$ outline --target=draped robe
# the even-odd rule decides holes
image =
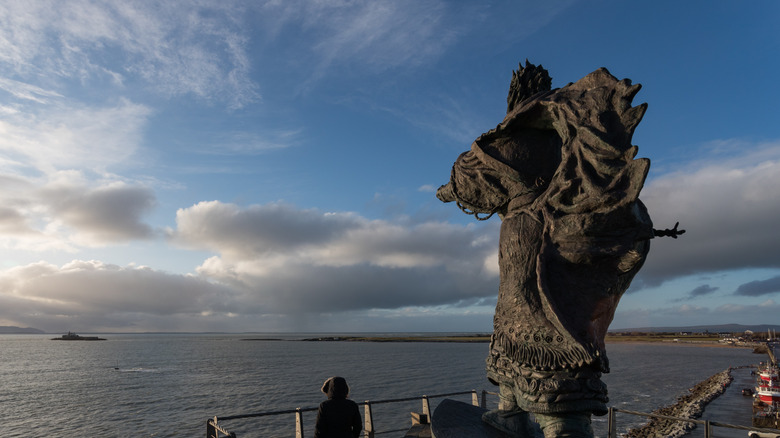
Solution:
[[[566,87],[532,95],[509,112],[501,125],[475,139],[469,151],[462,153],[453,166],[450,183],[439,189],[440,200],[455,201],[468,213],[498,213],[502,219],[499,248],[500,283],[486,376],[494,383],[511,390],[518,406],[527,411],[546,414],[588,411],[598,415],[606,414],[607,390],[600,376],[610,369],[603,341],[619,300],[645,260],[653,233],[650,217],[638,197],[649,168],[649,159],[635,159],[637,148],[629,142],[646,109],[646,103],[632,108],[631,103],[640,87],[625,79],[619,81],[603,68]]]

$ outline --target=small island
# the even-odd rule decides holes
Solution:
[[[81,336],[69,331],[68,333],[58,338],[52,338],[52,340],[78,341],[103,341],[107,339],[91,336]]]

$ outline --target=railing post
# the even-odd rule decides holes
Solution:
[[[483,389],[482,394],[481,407],[486,409],[487,407],[487,391]]]
[[[475,406],[480,407],[478,395],[476,389],[472,390],[472,405]]]
[[[374,438],[375,434],[373,423],[373,417],[371,405],[370,401],[365,401],[365,418],[364,437],[369,438]]]
[[[608,410],[608,428],[607,437],[610,438],[616,438],[615,412],[613,407],[609,407]]]
[[[430,406],[429,400],[427,395],[423,395],[422,398],[422,413],[426,415],[430,422],[431,417]]]
[[[207,420],[207,427],[206,438],[218,438],[217,432],[215,427],[213,426],[215,425],[217,421],[217,417],[215,416],[213,420],[211,419]],[[211,422],[213,421],[214,423]]]
[[[303,415],[301,408],[296,408],[296,438],[304,438],[303,425]]]
[[[227,431],[219,426],[217,417],[215,416],[214,418],[207,421],[207,427],[206,438],[219,438],[220,433],[224,434],[228,438],[236,438],[235,433]]]
[[[705,423],[705,438],[711,438],[711,425],[709,420],[706,420]]]

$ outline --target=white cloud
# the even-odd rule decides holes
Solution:
[[[448,11],[444,2],[435,1],[404,1],[388,3],[379,3],[367,1],[350,2],[336,1],[311,2],[301,1],[267,2],[261,11],[269,20],[270,35],[278,35],[285,26],[298,26],[311,37],[311,50],[319,56],[321,68],[335,62],[353,62],[359,59],[361,63],[379,69],[401,65],[418,64],[431,57],[435,57],[452,42],[452,32],[446,28],[446,15]]]
[[[459,226],[436,222],[417,223],[370,220],[353,213],[327,213],[312,209],[302,210],[283,204],[257,205],[246,207],[211,200],[177,211],[176,228],[168,231],[171,241],[181,246],[216,252],[197,268],[204,294],[208,295],[213,287],[220,291],[220,304],[209,302],[200,317],[226,324],[229,317],[247,322],[262,315],[315,315],[354,311],[456,305],[483,298],[493,299],[497,292],[498,274],[496,270],[497,222]],[[740,209],[773,211],[775,199],[772,190],[754,190],[753,179],[774,181],[774,163],[770,160],[746,164],[743,156],[740,167],[729,161],[698,166],[697,171],[660,177],[649,186],[651,211],[659,227],[658,215],[663,220],[679,211],[681,222],[696,224],[680,239],[655,240],[653,250],[680,263],[647,267],[658,282],[690,272],[690,263],[703,272],[749,266],[746,261],[724,250],[715,251],[718,263],[706,262],[711,252],[708,238],[696,235],[701,228],[717,231],[724,219],[728,225],[744,220],[760,228],[750,214],[742,216]],[[4,183],[39,195],[35,198],[20,197],[9,203],[5,216],[12,227],[31,222],[28,211],[42,211],[51,217],[48,227],[37,229],[44,233],[66,226],[92,231],[92,243],[121,238],[140,238],[150,231],[139,222],[154,196],[144,188],[109,181],[90,189],[77,172],[62,172],[46,184],[46,190],[35,191],[23,178],[5,178]],[[110,283],[122,284],[123,290],[160,290],[167,283],[191,282],[190,277],[170,275],[148,270],[80,262],[58,268],[35,265],[7,272],[6,278],[18,279],[13,294],[3,296],[16,304],[32,290],[35,298],[22,300],[32,314],[36,305],[45,305],[44,314],[70,314],[73,303],[104,290]],[[618,311],[615,327],[673,325],[680,317],[695,325],[718,318],[724,321],[757,320],[777,310],[774,302],[759,305],[726,303],[717,308],[688,304],[674,308]],[[157,314],[139,302],[130,305],[117,298],[103,300],[103,314],[118,313],[125,324],[160,322],[162,312],[174,320],[180,317],[194,325],[200,312],[174,303],[184,295],[173,295]],[[44,294],[54,277],[59,285],[74,282],[73,296]],[[754,242],[775,231],[770,224],[759,230],[743,231]],[[116,226],[123,231],[118,234],[98,233],[102,227]],[[758,249],[737,243],[731,250],[747,252]],[[723,209],[721,216],[709,217],[717,209]],[[729,210],[727,205],[738,205],[742,208]],[[121,313],[123,305],[134,311]],[[153,300],[150,294],[138,298]],[[71,245],[80,242],[71,236]],[[682,207],[699,202],[694,208]],[[122,303],[114,309],[111,303]]]
[[[0,271],[0,320],[13,325],[33,326],[55,331],[87,327],[91,330],[202,330],[206,327],[224,330],[234,330],[267,327],[267,319],[290,325],[302,317],[316,325],[315,321],[334,323],[332,316],[357,311],[345,320],[365,321],[367,313],[378,313],[389,327],[400,317],[415,319],[408,311],[418,314],[431,310],[437,317],[445,318],[448,308],[461,302],[477,303],[479,297],[496,295],[497,279],[482,275],[478,265],[465,272],[451,272],[444,266],[394,267],[355,262],[349,265],[317,265],[308,260],[298,260],[277,248],[275,257],[286,259],[271,269],[252,269],[265,264],[274,256],[236,259],[213,257],[202,263],[200,276],[169,274],[146,267],[128,266],[123,267],[94,260],[74,260],[61,266],[40,262]],[[489,323],[483,308],[475,317]],[[440,250],[444,250],[448,243],[442,241]],[[398,315],[389,309],[402,309]],[[443,260],[453,256],[442,253]]]
[[[72,324],[84,327],[104,327],[143,330],[147,328],[137,324],[141,321],[157,317],[174,318],[178,315],[199,315],[205,311],[223,315],[237,309],[229,308],[234,293],[229,289],[192,276],[167,274],[144,267],[122,267],[95,261],[75,260],[62,266],[57,266],[42,262],[0,271],[0,319],[8,321],[24,321],[25,325],[36,326],[55,331],[67,330]]]
[[[100,108],[52,106],[38,112],[19,113],[0,119],[0,152],[16,157],[16,166],[5,166],[7,172],[24,170],[28,173],[41,172],[47,173],[74,168],[91,170],[101,172],[128,159],[136,152],[141,142],[142,134],[150,111],[147,107],[122,100],[117,106]]]
[[[177,212],[177,228],[171,237],[179,244],[218,251],[230,260],[263,259],[283,254],[290,259],[323,266],[342,266],[369,264],[391,268],[439,266],[454,263],[466,250],[478,254],[487,249],[492,252],[493,239],[485,240],[470,227],[463,228],[442,223],[426,223],[412,226],[376,220],[372,221],[351,213],[323,213],[316,210],[298,210],[289,205],[275,204],[242,208],[236,205],[212,201],[203,202]],[[456,247],[465,249],[453,251]]]
[[[212,139],[208,150],[203,151],[204,153],[220,155],[239,154],[243,156],[264,153],[271,150],[287,148],[299,142],[299,138],[301,133],[300,129],[295,130],[269,129],[263,131],[262,136],[255,133],[245,132],[223,133],[219,133],[219,138]]]
[[[324,35],[313,47],[314,51],[321,54],[323,64],[328,65],[337,60],[359,59],[363,62],[376,68],[384,68],[402,65],[407,66],[421,63],[426,60],[435,59],[453,40],[453,32],[446,27],[445,15],[447,11],[444,3],[437,1],[403,1],[388,3],[364,2],[345,3],[341,2],[321,3],[307,3],[304,27],[319,27]],[[320,20],[324,15],[327,20]]]
[[[0,201],[4,206],[0,215],[0,246],[31,251],[58,250],[72,252],[81,246],[98,246],[138,239],[148,239],[154,236],[154,230],[144,222],[144,218],[156,204],[155,194],[149,188],[114,180],[94,182],[86,180],[79,171],[56,172],[49,179],[40,181],[16,177],[0,177]]]
[[[417,223],[370,220],[354,213],[328,213],[312,209],[303,210],[284,204],[257,205],[246,207],[211,200],[177,211],[176,228],[168,231],[171,242],[190,248],[216,252],[196,269],[200,277],[165,274],[147,268],[123,267],[80,261],[59,267],[39,263],[5,271],[3,300],[30,315],[77,315],[104,325],[95,315],[108,315],[131,328],[144,323],[168,327],[178,322],[195,325],[199,317],[219,326],[229,326],[229,321],[251,324],[252,319],[274,314],[274,318],[325,318],[333,313],[450,306],[496,297],[499,276],[496,270],[497,222],[459,226],[437,222]],[[763,159],[758,163],[741,160],[701,164],[696,171],[659,177],[648,187],[649,203],[657,225],[676,214],[689,231],[678,240],[654,241],[654,251],[677,262],[648,267],[657,282],[683,275],[695,268],[702,272],[750,266],[746,253],[761,249],[735,240],[734,246],[712,252],[709,237],[697,235],[700,229],[716,232],[745,220],[758,230],[744,229],[741,236],[754,243],[773,235],[773,227],[752,216],[770,213],[776,206],[776,196],[754,180],[767,184],[775,183],[775,161]],[[81,184],[78,173],[66,172],[51,180],[38,199],[17,200],[5,214],[11,227],[25,223],[24,208],[44,209],[60,224],[93,231],[110,223],[124,229],[127,237],[140,237],[131,232],[153,199],[150,191],[125,184],[107,182],[93,190]],[[700,303],[662,309],[619,310],[613,327],[677,325],[681,317],[689,326],[717,320],[726,322],[765,319],[778,310],[775,301],[758,304],[721,302],[716,308]],[[160,306],[154,293],[141,292],[128,303],[123,291],[98,299],[96,307],[84,310],[75,304],[111,288],[126,291],[166,291]],[[20,178],[5,178],[4,183],[35,192]],[[195,305],[184,303],[194,297],[184,290],[195,287]],[[114,213],[122,210],[131,220],[125,223]],[[765,148],[755,155],[767,157]],[[68,290],[58,293],[55,284]],[[113,200],[127,200],[112,206]]]
[[[75,230],[75,234],[71,237],[75,242],[87,245],[98,245],[111,242],[150,238],[153,230],[142,221],[142,216],[152,210],[155,202],[154,194],[149,188],[130,186],[120,181],[92,189],[81,187],[51,185],[43,190],[42,198],[48,205],[53,217]]]
[[[650,255],[639,276],[648,284],[655,285],[671,278],[690,274],[749,268],[780,268],[780,254],[777,250],[780,234],[776,221],[780,214],[780,168],[780,143],[744,145],[738,156],[720,157],[716,160],[705,159],[687,164],[685,169],[656,177],[643,190],[641,197],[647,206],[656,228],[671,228],[677,220],[686,233],[678,239],[658,238],[651,242]]]
[[[35,232],[29,225],[27,219],[15,209],[7,207],[0,206],[0,234],[8,234],[19,235],[34,234]]]
[[[171,96],[189,94],[215,101],[224,101],[233,108],[239,108],[258,99],[256,86],[249,77],[250,66],[246,52],[247,39],[241,22],[245,15],[236,4],[193,2],[186,5],[163,2],[130,1],[117,3],[75,0],[67,3],[55,1],[5,2],[0,6],[0,62],[17,74],[40,76],[42,81],[50,86],[61,81],[94,82],[107,80],[116,86],[131,81],[143,81],[148,88]]]
[[[476,227],[459,227],[441,223],[426,223],[412,226],[369,220],[350,213],[322,213],[315,210],[297,210],[290,206],[277,204],[244,208],[215,201],[201,203],[177,213],[177,229],[171,231],[172,241],[188,247],[210,249],[220,254],[205,261],[197,270],[201,275],[251,291],[267,306],[280,311],[293,312],[344,309],[393,308],[408,305],[455,303],[466,298],[495,295],[497,278],[494,271],[487,270],[481,262],[495,252],[495,240],[483,238],[481,229]]]
[[[62,98],[63,96],[55,91],[47,90],[29,84],[5,78],[0,77],[0,88],[6,91],[18,99],[36,102],[37,103],[47,103],[53,98]],[[9,108],[5,112],[9,114],[18,112],[18,110]]]

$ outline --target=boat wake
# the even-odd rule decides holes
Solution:
[[[157,368],[149,368],[137,367],[135,368],[114,368],[116,371],[124,373],[159,373],[163,371]]]

